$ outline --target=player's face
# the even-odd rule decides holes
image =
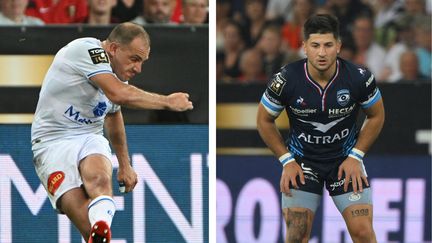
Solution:
[[[319,72],[325,72],[331,68],[335,67],[335,63],[336,59],[341,47],[341,42],[335,38],[332,33],[328,33],[324,34],[311,34],[308,40],[304,41],[303,45],[306,55],[308,59],[308,63],[312,66],[312,68]]]
[[[150,48],[146,42],[141,38],[136,38],[128,45],[118,45],[111,50],[110,60],[114,72],[120,80],[124,81],[132,79],[136,74],[140,73],[143,63],[149,58]]]

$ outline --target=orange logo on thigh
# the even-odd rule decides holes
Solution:
[[[54,172],[49,176],[47,186],[48,184],[48,190],[51,195],[55,195],[54,194],[64,180],[65,176],[63,172],[61,171],[57,171],[55,172]]]

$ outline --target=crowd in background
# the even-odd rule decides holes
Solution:
[[[129,21],[139,24],[203,24],[208,23],[208,0],[0,0],[0,25],[41,25],[64,24],[76,24],[103,25],[114,24]]]
[[[305,58],[302,46],[302,28],[304,23],[309,16],[315,14],[328,13],[336,15],[340,22],[342,46],[340,57],[367,68],[372,72],[378,82],[431,82],[431,0],[216,0],[216,38],[217,50],[216,75],[219,83],[265,83],[284,65],[290,62]]]

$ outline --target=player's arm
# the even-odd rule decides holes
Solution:
[[[385,114],[383,101],[381,97],[375,104],[370,107],[362,110],[366,113],[366,118],[361,129],[355,148],[356,148],[366,153],[374,142],[378,136],[383,126],[385,118]]]
[[[258,107],[257,118],[257,128],[260,135],[263,140],[270,150],[279,158],[284,155],[288,153],[288,151],[285,145],[282,137],[275,123],[276,116],[269,114],[261,102]],[[283,166],[283,170],[280,183],[280,187],[281,191],[289,196],[291,195],[289,185],[292,184],[294,188],[298,188],[296,177],[299,176],[301,183],[305,184],[304,176],[302,171],[297,163],[288,163]]]
[[[112,113],[108,113],[105,118],[104,127],[105,125],[105,131],[109,139],[111,144],[115,151],[119,163],[119,167],[117,176],[117,180],[124,183],[126,188],[126,192],[131,191],[135,186],[137,182],[137,176],[130,163],[125,130],[123,118],[121,111],[119,111]]]
[[[141,109],[151,109],[160,110],[165,109],[175,111],[183,111],[193,109],[192,103],[189,99],[189,94],[180,92],[167,95],[162,95],[145,91],[133,86],[120,81],[114,75],[107,73],[102,73],[91,77],[90,79],[103,90],[105,94],[113,103],[130,108]]]
[[[371,146],[378,136],[383,126],[385,118],[384,106],[383,102],[381,97],[376,103],[371,106],[362,110],[366,113],[366,118],[361,129],[357,142],[354,147],[353,151],[358,152],[353,155],[350,155],[339,168],[338,177],[340,180],[345,172],[345,181],[351,181],[355,193],[358,189],[361,193],[363,190],[363,182],[367,185],[369,185],[366,175],[361,172],[361,168],[359,165],[359,160],[363,163],[362,160],[363,155],[368,151]],[[344,191],[347,191],[348,187],[348,183],[345,183],[344,187]],[[359,158],[358,157],[358,153],[362,153]]]
[[[274,154],[278,158],[283,155],[287,153],[288,151],[285,145],[282,137],[275,123],[276,117],[269,114],[261,103],[260,103],[258,107],[257,118],[257,128],[260,135],[264,142],[267,146]]]

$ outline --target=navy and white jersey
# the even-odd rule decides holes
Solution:
[[[356,143],[359,131],[356,121],[360,106],[364,109],[371,107],[382,97],[376,85],[375,78],[369,71],[342,59],[338,58],[336,62],[336,72],[323,89],[316,81],[315,82],[307,70],[307,58],[284,66],[279,73],[274,75],[260,101],[270,115],[277,117],[285,108],[290,122],[290,131],[286,144],[290,152],[299,157],[314,161],[333,162],[346,156]]]

